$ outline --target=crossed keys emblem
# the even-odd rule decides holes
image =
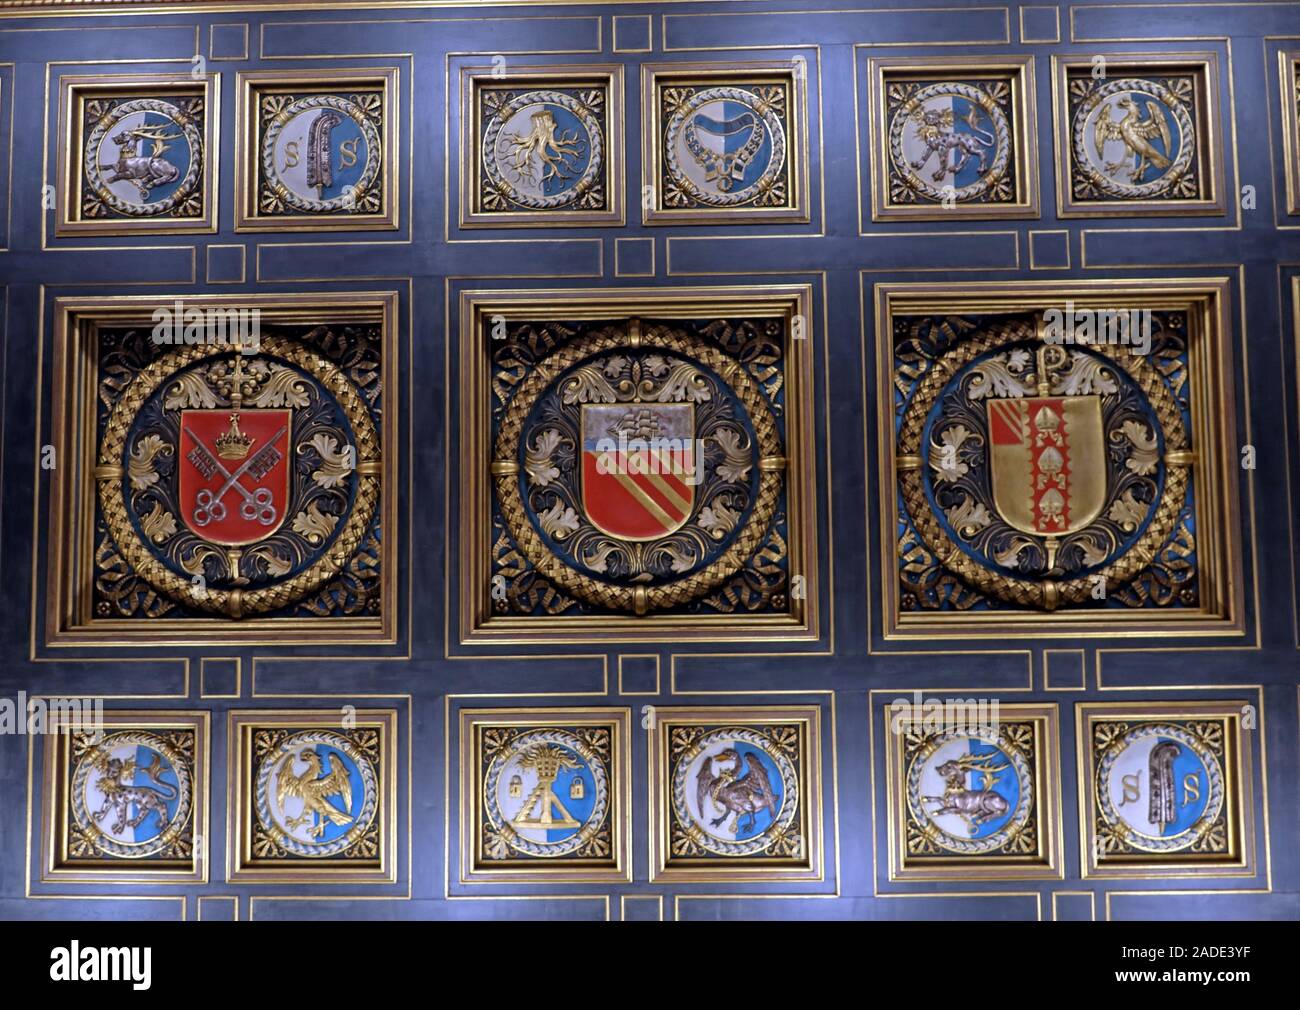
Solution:
[[[201,529],[211,522],[224,520],[227,514],[224,498],[232,488],[244,499],[240,507],[241,518],[267,526],[273,525],[279,519],[271,490],[265,487],[257,487],[251,492],[239,480],[246,472],[259,482],[281,461],[282,455],[274,444],[287,431],[287,425],[280,428],[260,451],[247,459],[233,472],[227,469],[207,447],[194,436],[194,446],[186,458],[207,481],[216,472],[226,479],[216,493],[204,488],[197,493],[190,520]]]

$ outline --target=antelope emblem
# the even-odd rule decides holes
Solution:
[[[1006,814],[1009,808],[1008,800],[991,789],[993,781],[1009,765],[997,755],[964,755],[937,766],[936,770],[946,783],[943,797],[923,797],[923,802],[940,804],[937,808],[929,813],[932,817],[947,814],[961,817],[974,832],[985,821]],[[966,785],[966,775],[972,772],[980,776],[980,789],[969,789]]]
[[[109,184],[127,180],[137,187],[143,200],[147,200],[153,188],[176,180],[180,174],[178,167],[163,157],[169,142],[180,138],[180,133],[167,133],[165,127],[150,129],[140,127],[116,133],[111,139],[119,147],[117,160],[110,164],[101,164],[100,168],[114,173],[106,180]],[[152,150],[148,156],[140,156],[139,151],[141,140],[153,141]]]

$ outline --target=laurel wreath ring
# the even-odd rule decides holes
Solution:
[[[785,162],[785,132],[780,118],[773,110],[750,91],[733,87],[716,87],[702,89],[694,94],[675,111],[665,127],[665,161],[668,171],[680,187],[702,203],[718,206],[736,206],[749,202],[769,185],[772,178],[781,172]],[[760,119],[772,141],[771,157],[759,178],[746,188],[732,192],[712,192],[702,189],[685,173],[679,161],[674,142],[679,133],[683,132],[687,118],[709,102],[731,100],[746,106]]]
[[[1218,818],[1224,804],[1225,794],[1223,775],[1218,759],[1204,743],[1182,727],[1169,724],[1137,726],[1111,742],[1098,766],[1096,793],[1098,806],[1108,822],[1121,830],[1124,839],[1131,847],[1148,852],[1168,852],[1181,850],[1193,844],[1206,833]],[[1127,745],[1139,738],[1156,734],[1170,737],[1195,752],[1205,769],[1209,787],[1205,810],[1196,823],[1178,835],[1158,838],[1136,831],[1114,808],[1109,789],[1109,780],[1116,761]]]
[[[493,758],[484,781],[485,810],[493,825],[512,848],[532,856],[554,858],[565,856],[583,847],[591,836],[604,824],[610,803],[609,779],[604,762],[596,751],[576,735],[562,730],[542,729],[521,734]],[[592,811],[583,825],[567,838],[554,843],[542,844],[521,836],[500,808],[498,794],[499,780],[508,762],[523,748],[532,744],[553,744],[575,752],[585,761],[594,781],[595,799]]]
[[[905,128],[913,113],[931,98],[955,94],[976,104],[988,115],[993,124],[996,149],[993,163],[977,181],[967,186],[952,189],[954,197],[959,200],[971,200],[983,195],[1005,174],[1009,165],[1011,153],[1010,127],[1006,116],[995,100],[982,89],[958,82],[943,82],[919,88],[897,109],[890,123],[889,150],[896,167],[905,178],[908,186],[936,201],[942,201],[948,197],[947,187],[939,187],[927,182],[911,165],[901,149]],[[944,155],[946,169],[948,156],[946,151]]]
[[[728,857],[752,856],[764,852],[775,840],[785,837],[798,814],[800,794],[798,773],[789,757],[773,746],[771,740],[760,732],[744,727],[727,727],[703,734],[678,756],[672,781],[673,812],[694,843],[709,852]],[[772,824],[758,836],[742,841],[728,841],[717,838],[700,825],[690,809],[686,796],[686,782],[691,766],[709,745],[720,740],[745,742],[762,751],[776,764],[781,775],[783,792],[780,809]]]
[[[71,785],[72,813],[81,829],[94,837],[96,847],[106,853],[123,858],[145,858],[167,850],[188,826],[192,801],[192,781],[190,768],[182,754],[156,734],[133,730],[109,734],[96,749],[103,750],[116,743],[147,747],[168,761],[177,778],[176,813],[170,819],[167,827],[146,842],[126,843],[111,838],[104,833],[87,808],[85,791],[88,780],[95,771],[89,752],[78,764]]]
[[[542,91],[528,91],[516,96],[500,107],[485,127],[482,153],[484,168],[492,184],[509,195],[510,199],[523,206],[535,209],[553,209],[565,206],[578,200],[599,181],[604,165],[603,133],[599,121],[587,106],[573,97],[562,92]],[[587,168],[575,184],[562,192],[546,196],[535,197],[520,191],[503,176],[497,158],[497,147],[506,124],[517,112],[532,105],[556,104],[573,114],[587,131],[589,155]]]
[[[380,171],[381,157],[381,144],[378,129],[362,109],[354,103],[336,95],[315,95],[302,98],[292,103],[273,117],[264,134],[262,152],[262,164],[267,183],[286,204],[300,211],[322,213],[354,209],[359,202],[360,197],[371,189]],[[325,200],[302,197],[283,182],[275,166],[276,143],[285,126],[303,112],[317,108],[325,108],[341,113],[353,121],[362,133],[367,145],[366,164],[359,180],[338,196]]]
[[[182,203],[197,185],[202,168],[203,158],[203,142],[200,132],[192,119],[171,103],[155,99],[137,99],[117,105],[108,116],[98,121],[87,137],[84,152],[84,169],[90,186],[102,201],[122,214],[138,217],[157,216],[167,213]],[[152,112],[165,116],[182,130],[190,151],[189,168],[172,195],[153,204],[135,204],[118,197],[104,180],[99,160],[99,149],[105,135],[126,117],[137,112]]]
[[[259,766],[254,798],[258,818],[263,827],[278,845],[293,854],[311,858],[326,858],[344,853],[364,834],[374,819],[378,806],[378,778],[369,758],[346,735],[324,730],[310,730],[294,734],[281,741],[275,752],[266,755]],[[324,844],[304,843],[290,835],[286,829],[276,822],[271,812],[268,791],[272,773],[283,757],[305,744],[327,744],[345,753],[354,764],[362,778],[364,794],[362,807],[349,830],[341,837]]]
[[[1157,82],[1130,78],[1110,81],[1094,89],[1077,108],[1071,131],[1074,156],[1079,169],[1098,190],[1110,196],[1133,199],[1151,198],[1160,195],[1176,185],[1191,167],[1195,149],[1195,132],[1191,117],[1184,105],[1173,92]],[[1139,184],[1119,182],[1097,170],[1087,147],[1087,126],[1095,108],[1115,93],[1132,90],[1154,97],[1173,115],[1180,132],[1180,152],[1170,166],[1160,177],[1150,182]]]
[[[921,781],[926,769],[926,762],[943,744],[955,739],[970,739],[970,734],[957,730],[948,730],[931,738],[913,758],[908,770],[907,783],[907,799],[910,812],[920,826],[928,825],[930,829],[923,828],[928,839],[947,850],[968,855],[988,854],[1003,848],[1023,832],[1031,816],[1034,793],[1032,774],[1024,755],[1015,747],[998,745],[998,752],[1009,759],[1014,768],[1018,785],[1018,800],[1016,808],[1003,826],[991,834],[981,839],[963,839],[948,832],[935,823],[933,814],[924,808],[921,795]]]

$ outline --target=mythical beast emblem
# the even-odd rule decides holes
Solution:
[[[800,818],[801,788],[797,734],[775,728],[728,727],[698,732],[676,756],[671,779],[673,852],[679,856],[696,855],[737,858],[770,855],[802,857],[804,843]]]

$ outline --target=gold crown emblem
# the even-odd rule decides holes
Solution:
[[[215,444],[219,457],[235,460],[244,458],[248,453],[255,439],[244,434],[238,427],[239,413],[235,412],[230,415],[230,428],[216,439]]]

